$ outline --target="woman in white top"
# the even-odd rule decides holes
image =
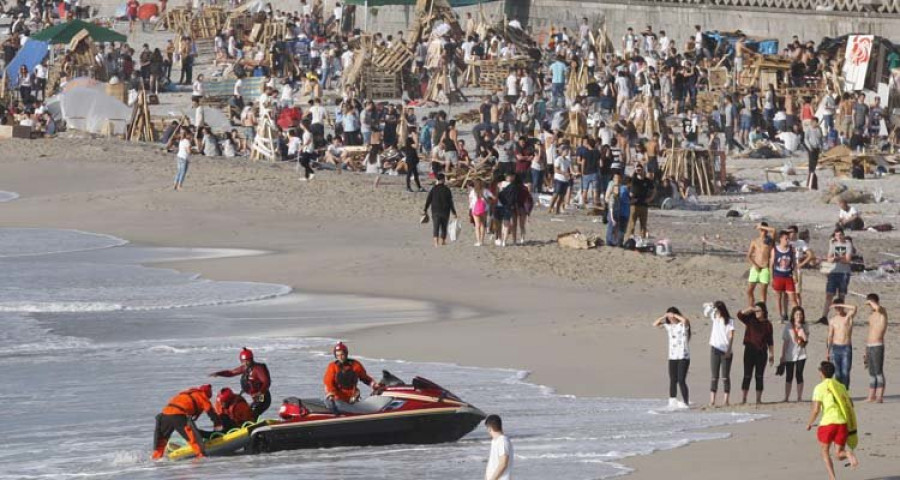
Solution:
[[[809,331],[805,319],[805,312],[802,307],[793,307],[791,314],[791,321],[785,325],[782,336],[783,344],[781,363],[785,370],[785,393],[784,402],[788,402],[792,388],[792,384],[796,373],[797,395],[797,402],[801,402],[803,391],[803,373],[807,356],[806,351],[809,335]]]
[[[191,135],[190,131],[186,129],[181,129],[176,158],[177,171],[174,182],[174,190],[181,190],[188,168],[191,149]]]
[[[724,302],[718,301],[711,304],[704,304],[704,311],[711,321],[711,330],[709,342],[711,348],[710,359],[711,373],[710,406],[715,406],[719,378],[721,377],[723,386],[725,407],[730,404],[730,374],[733,357],[732,347],[735,327],[732,319]]]
[[[486,220],[492,202],[493,196],[489,190],[485,189],[481,179],[475,179],[468,195],[469,210],[474,224],[475,242],[474,246],[479,247],[483,245],[486,228]]]
[[[676,307],[670,307],[664,316],[660,317],[652,325],[656,327],[663,327],[667,330],[668,342],[669,401],[669,408],[689,408],[689,394],[686,377],[690,363],[689,344],[691,334],[690,323],[688,319],[684,317]],[[683,402],[677,401],[677,391],[679,387],[681,391]]]

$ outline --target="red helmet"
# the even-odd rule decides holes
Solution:
[[[229,403],[234,399],[235,395],[233,391],[230,388],[226,387],[221,389],[217,397],[217,402],[223,404],[223,405]]]
[[[199,389],[207,398],[211,398],[212,392],[212,388],[210,384],[205,384],[198,387],[198,391]]]
[[[308,409],[304,406],[301,400],[295,397],[291,397],[284,400],[282,405],[279,410],[279,416],[283,419],[289,421],[296,421],[308,415],[309,413]]]
[[[254,360],[253,353],[253,352],[245,347],[241,350],[239,357],[241,362],[248,360],[252,362]]]
[[[349,355],[349,351],[347,346],[342,342],[339,342],[334,346],[333,351],[333,352],[336,357],[338,352],[342,352]]]

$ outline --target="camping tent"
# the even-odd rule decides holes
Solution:
[[[58,104],[61,119],[65,120],[68,128],[94,133],[106,133],[106,124],[112,125],[109,133],[116,135],[124,134],[132,113],[132,108],[99,90],[94,88],[76,87],[52,98],[48,103]]]
[[[20,67],[24,65],[30,73],[48,55],[49,49],[49,44],[32,38],[19,50],[14,58],[6,67],[6,75],[10,86],[17,85],[19,72]]]
[[[106,28],[91,23],[76,19],[42,30],[33,35],[29,40],[39,40],[53,44],[68,44],[74,36],[82,30],[87,30],[91,39],[96,42],[123,42],[127,41],[127,36]]]

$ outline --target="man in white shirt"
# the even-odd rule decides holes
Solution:
[[[668,54],[671,44],[671,40],[666,34],[665,30],[660,30],[660,37],[658,41],[659,47],[659,51],[664,57]]]
[[[516,101],[518,97],[519,78],[514,70],[509,72],[510,73],[506,80],[507,90],[507,98],[511,103]]]
[[[514,454],[512,445],[508,437],[503,433],[501,418],[497,415],[490,415],[485,419],[485,424],[492,439],[489,457],[485,475],[485,480],[510,480]]]
[[[523,96],[527,97],[531,96],[535,94],[535,81],[528,73],[524,73],[521,78],[520,86]]]

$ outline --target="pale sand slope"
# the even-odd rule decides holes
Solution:
[[[292,167],[234,160],[196,158],[189,171],[186,192],[170,192],[173,158],[154,149],[111,140],[74,138],[34,142],[6,141],[0,169],[1,189],[19,192],[23,198],[0,207],[0,225],[66,227],[116,235],[138,243],[171,246],[238,247],[270,249],[273,255],[179,263],[176,268],[200,272],[212,278],[286,283],[304,291],[341,292],[424,299],[437,302],[436,318],[445,319],[441,304],[463,304],[484,312],[476,319],[377,328],[346,333],[356,353],[371,357],[447,361],[470,365],[522,368],[533,372],[532,380],[577,395],[666,397],[665,336],[648,325],[668,306],[677,305],[694,321],[693,362],[690,380],[695,405],[705,404],[708,387],[708,322],[700,317],[701,303],[722,298],[735,310],[741,303],[745,268],[738,257],[682,256],[670,260],[615,250],[585,251],[562,250],[550,241],[557,233],[575,228],[593,232],[600,226],[584,216],[566,215],[563,222],[550,222],[543,211],[536,212],[530,235],[536,242],[526,247],[471,248],[468,229],[462,242],[437,250],[430,247],[430,229],[416,224],[425,194],[403,194],[397,177],[384,177],[382,187],[372,190],[372,177],[321,172],[311,184],[299,182]],[[636,478],[678,477],[690,473],[691,478],[822,478],[822,469],[813,435],[804,431],[808,405],[767,405],[757,410],[774,418],[721,430],[735,433],[731,439],[704,443],[627,462],[637,468]],[[864,467],[841,478],[870,478],[900,473],[900,447],[897,394],[884,405],[861,405],[859,411],[864,433],[860,453]],[[722,243],[742,247],[752,234],[749,221],[725,222],[722,213],[662,215],[651,211],[651,227],[683,248],[695,248],[698,235],[720,233]],[[746,204],[817,223],[830,221],[835,207],[818,205],[812,193],[745,196]],[[866,252],[900,252],[898,236],[860,233],[855,236]],[[817,361],[823,356],[824,327],[813,326],[806,396],[811,395]],[[897,284],[854,285],[852,289],[879,291],[896,317],[898,304]],[[888,344],[887,374],[890,382],[900,374],[900,345],[894,332]],[[811,272],[806,285],[813,317],[821,306],[823,278]],[[858,348],[855,356],[853,394],[862,396],[867,379]],[[766,401],[781,399],[781,379],[768,374]],[[896,216],[896,203],[865,207],[874,215]],[[870,183],[897,194],[897,179]],[[732,371],[736,390],[742,372],[739,360]],[[824,232],[815,231],[814,245],[821,250]],[[859,348],[864,340],[860,330],[855,339]]]

